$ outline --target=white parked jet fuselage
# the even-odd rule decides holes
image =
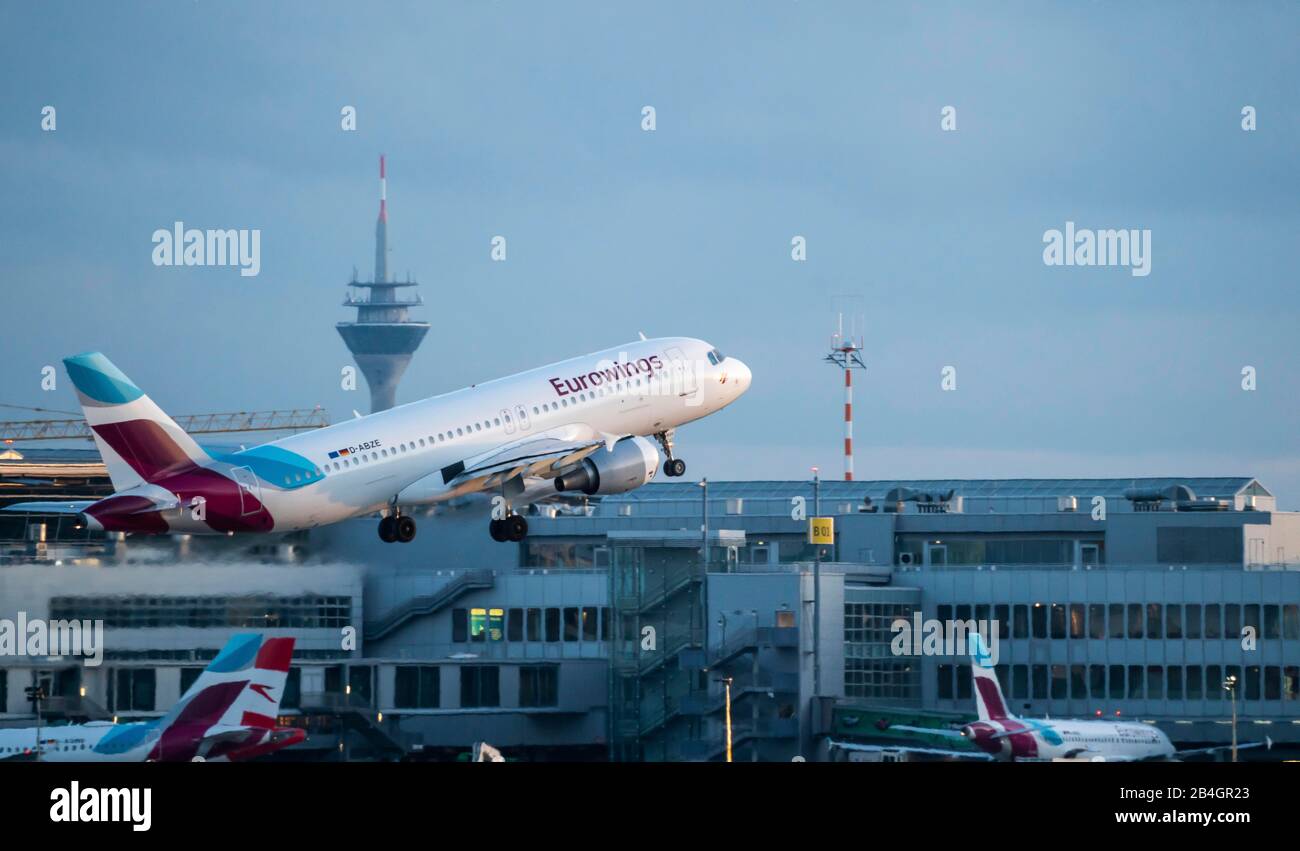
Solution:
[[[912,752],[951,757],[1025,761],[1038,760],[1137,761],[1178,759],[1194,755],[1206,755],[1231,748],[1242,749],[1261,747],[1271,748],[1271,739],[1234,746],[1219,745],[1178,751],[1165,733],[1151,724],[1102,720],[1064,720],[1019,718],[1010,712],[984,639],[977,631],[967,636],[971,660],[971,674],[978,719],[967,723],[958,730],[887,723],[885,729],[953,739],[964,739],[975,746],[977,752],[948,750],[928,747],[891,746],[832,741],[832,747],[849,751],[885,751]]]
[[[148,721],[119,724],[97,721],[74,725],[0,729],[0,760],[37,760],[45,762],[121,762],[213,760],[246,760],[304,741],[305,729],[276,726],[292,657],[295,638],[266,638],[260,634],[234,635],[164,717]]]

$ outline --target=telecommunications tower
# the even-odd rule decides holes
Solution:
[[[419,295],[403,296],[399,290],[419,286],[415,281],[396,282],[389,280],[388,263],[385,156],[380,156],[380,204],[376,232],[375,272],[372,282],[359,282],[354,274],[344,306],[357,308],[356,322],[339,322],[336,327],[367,380],[371,394],[371,414],[394,407],[397,386],[413,355],[430,328],[429,323],[409,319],[409,308],[423,304]]]

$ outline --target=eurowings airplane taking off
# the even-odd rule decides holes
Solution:
[[[307,735],[302,729],[275,726],[290,665],[295,638],[266,638],[254,633],[234,636],[200,675],[168,714],[158,720],[123,724],[104,722],[36,728],[0,729],[0,760],[34,760],[39,745],[41,762],[165,762],[192,761],[196,756],[208,761],[242,761],[301,742]]]
[[[1094,720],[1020,719],[1009,711],[983,638],[977,633],[971,633],[968,638],[978,719],[956,730],[890,724],[885,729],[969,740],[979,751],[964,751],[833,742],[832,747],[846,750],[915,752],[963,758],[1029,761],[1068,759],[1116,762],[1171,760],[1229,749],[1232,745],[1183,750],[1177,750],[1162,730],[1151,724]],[[1238,745],[1237,750],[1273,745],[1267,737],[1265,741]]]
[[[750,387],[751,373],[744,363],[695,338],[661,338],[630,343],[225,455],[206,452],[100,352],[83,354],[64,360],[116,492],[98,501],[17,504],[6,510],[79,512],[92,530],[150,533],[230,534],[297,531],[381,511],[378,532],[385,542],[409,542],[416,534],[415,520],[402,510],[481,491],[503,498],[488,528],[495,541],[522,541],[528,526],[518,509],[561,493],[608,494],[627,492],[651,480],[660,466],[660,447],[666,457],[662,469],[667,476],[683,476],[686,463],[673,453],[675,429],[727,407]]]

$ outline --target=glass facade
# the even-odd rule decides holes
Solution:
[[[352,624],[352,598],[348,596],[324,596],[306,595],[284,596],[260,595],[243,597],[229,596],[161,597],[134,595],[130,596],[59,596],[50,599],[50,619],[55,620],[103,620],[105,628],[118,629],[163,628],[253,628],[262,629],[285,628],[297,629],[340,628]]]
[[[900,657],[894,654],[891,644],[896,634],[894,623],[901,620],[911,627],[914,613],[920,609],[920,596],[879,589],[846,587],[844,610],[844,692],[847,699],[876,703],[911,703],[920,699],[921,660],[910,656]]]

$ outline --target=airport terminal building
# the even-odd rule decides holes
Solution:
[[[367,517],[283,539],[94,536],[52,516],[24,515],[0,520],[0,618],[99,619],[105,624],[105,659],[93,669],[69,658],[0,656],[0,725],[31,725],[26,686],[46,685],[48,722],[85,717],[141,718],[162,715],[232,634],[253,630],[298,637],[282,720],[308,729],[308,739],[278,757],[305,759],[456,759],[483,740],[516,759],[709,760],[723,758],[728,690],[736,760],[823,759],[833,738],[873,739],[870,712],[897,712],[944,717],[973,714],[969,665],[960,654],[900,655],[892,645],[896,620],[992,621],[1006,698],[1019,715],[1062,717],[1116,716],[1159,724],[1179,746],[1226,743],[1234,703],[1242,741],[1270,738],[1282,749],[1300,752],[1300,514],[1277,511],[1274,497],[1253,477],[1141,479],[652,483],[630,494],[541,506],[524,542],[496,544],[487,534],[487,503],[477,497],[417,515],[419,533],[411,544],[383,544]],[[0,503],[97,492],[103,472],[93,453],[19,451],[0,459]],[[835,518],[834,545],[807,544],[807,516]],[[1230,675],[1239,683],[1231,696],[1222,685]]]

